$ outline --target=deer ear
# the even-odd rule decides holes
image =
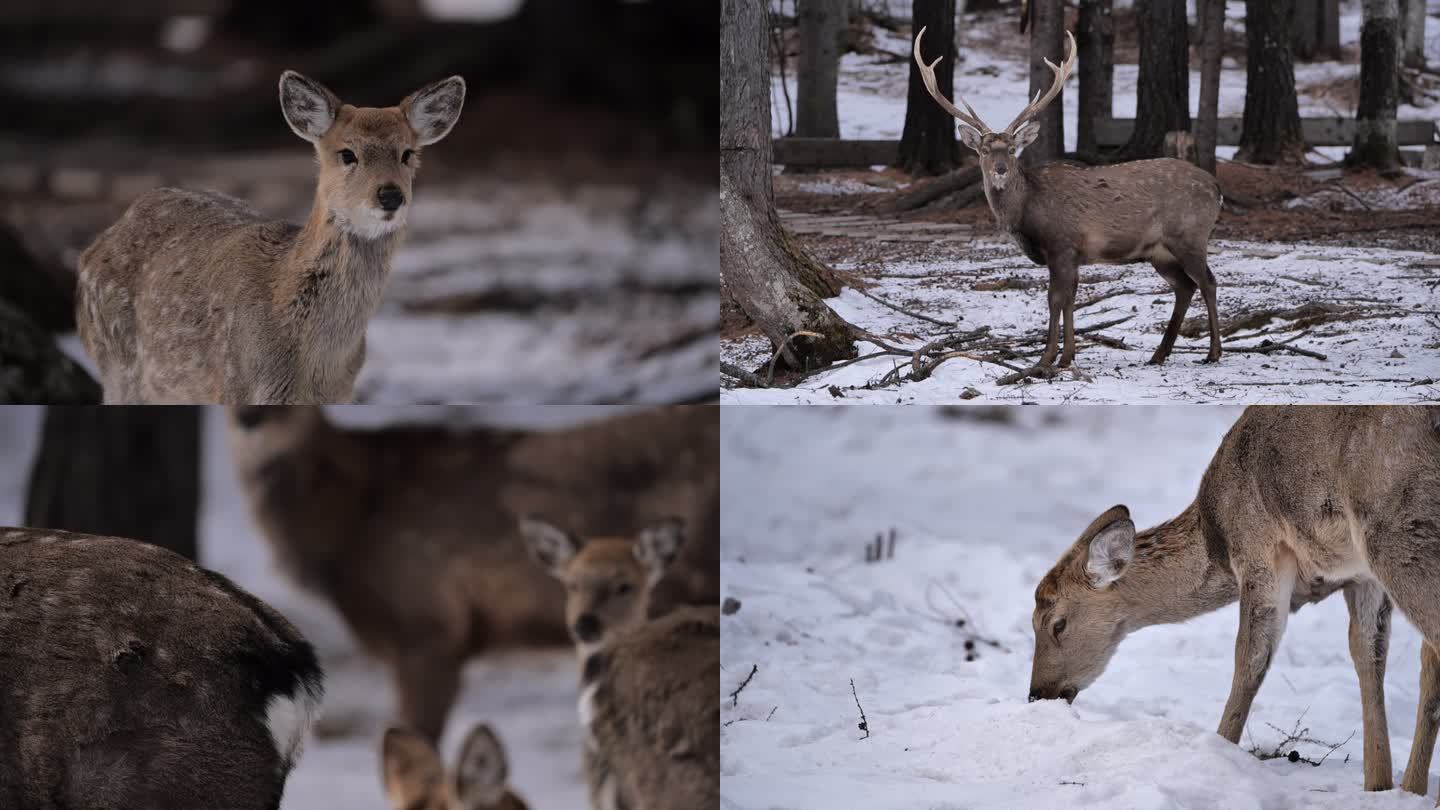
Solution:
[[[327,133],[333,125],[341,106],[337,96],[319,83],[294,71],[287,70],[282,74],[279,84],[280,101],[285,119],[294,132],[303,139],[315,143]]]
[[[443,784],[443,767],[437,751],[421,736],[410,730],[392,727],[385,732],[382,745],[382,770],[384,786],[390,805],[394,807],[413,807],[425,797],[438,795]]]
[[[1105,588],[1120,577],[1133,556],[1135,539],[1135,526],[1127,515],[1109,522],[1093,535],[1089,544],[1086,565],[1086,571],[1092,586],[1098,589]]]
[[[1040,122],[1033,120],[1023,125],[1014,137],[1014,148],[1017,155],[1037,138],[1040,132]]]
[[[960,137],[963,144],[978,153],[980,149],[981,135],[974,129],[961,123],[959,126]]]
[[[508,780],[508,765],[505,753],[498,738],[486,724],[479,724],[470,732],[461,749],[461,754],[454,773],[454,787],[462,810],[478,810],[496,805],[505,793]]]
[[[519,528],[530,556],[539,564],[553,575],[559,577],[565,566],[578,552],[580,544],[577,538],[565,531],[547,522],[528,516],[522,516],[519,521]]]
[[[678,518],[667,518],[653,524],[641,532],[634,549],[634,556],[645,566],[652,586],[660,580],[678,553],[684,541],[684,522]]]
[[[466,93],[466,82],[461,76],[452,76],[421,89],[401,102],[400,107],[417,136],[419,145],[429,145],[443,139],[458,121]]]

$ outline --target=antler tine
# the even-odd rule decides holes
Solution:
[[[1058,67],[1047,58],[1043,60],[1055,75],[1052,85],[1042,96],[1037,90],[1036,97],[1023,109],[1005,130],[1006,133],[1013,134],[1026,122],[1043,110],[1061,90],[1073,71],[1076,61],[1076,44],[1072,33],[1067,30],[1066,34],[1068,41],[1068,54]]]
[[[964,112],[956,107],[939,92],[934,67],[943,59],[943,55],[927,65],[921,56],[921,40],[927,28],[923,26],[915,39],[913,47],[913,56],[921,73],[922,79],[927,90],[934,100],[952,116],[983,134],[993,132],[958,93],[955,96],[965,108]]]

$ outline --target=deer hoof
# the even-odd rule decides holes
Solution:
[[[1203,359],[1194,361],[1198,364],[1210,364],[1217,363],[1219,359],[1219,355],[1208,355]]]

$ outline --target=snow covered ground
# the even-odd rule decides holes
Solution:
[[[379,771],[379,739],[393,711],[388,675],[360,653],[330,604],[297,590],[275,570],[269,549],[252,525],[232,470],[218,410],[212,410],[205,420],[201,563],[226,575],[287,615],[317,647],[326,673],[326,696],[322,718],[288,784],[283,810],[386,810]],[[443,750],[449,763],[468,728],[481,720],[493,725],[509,752],[512,786],[536,808],[580,808],[585,806],[579,728],[575,712],[576,666],[572,652],[562,651],[509,654],[473,661],[467,670],[460,701],[451,714]],[[400,419],[555,427],[595,418],[612,411],[602,407],[541,406],[537,407],[493,406],[481,409],[439,408],[340,408],[331,412],[346,424],[379,424]],[[16,406],[0,408],[0,525],[19,525],[30,462],[35,451],[42,408]]]
[[[1208,346],[1208,329],[1197,337],[1181,337],[1166,365],[1146,366],[1168,322],[1175,296],[1148,264],[1086,267],[1077,299],[1077,329],[1127,319],[1099,332],[1124,344],[1082,341],[1075,361],[1089,379],[1066,374],[1056,380],[1004,386],[995,384],[1006,368],[965,358],[949,359],[924,381],[864,389],[908,359],[885,355],[812,376],[792,388],[727,388],[721,400],[736,403],[956,402],[964,395],[977,401],[1166,402],[1413,402],[1440,399],[1440,262],[1425,253],[1276,243],[1218,242],[1211,245],[1210,265],[1218,280],[1218,312],[1222,324],[1243,314],[1272,309],[1291,313],[1224,337],[1226,345],[1254,347],[1272,339],[1325,355],[1325,360],[1289,353],[1228,353],[1215,365],[1195,365]],[[898,312],[848,287],[828,302],[842,318],[911,350],[947,334],[990,326],[994,336],[1042,335],[1048,323],[1047,275],[1006,242],[942,243],[924,259],[834,264],[863,278],[870,295],[958,327],[944,327]],[[723,359],[745,368],[756,368],[770,359],[769,342],[759,337],[725,341]],[[1315,307],[1328,307],[1345,319],[1305,326]],[[1196,294],[1187,318],[1204,318],[1204,301]],[[1024,346],[1025,365],[1038,359],[1042,343]],[[863,356],[877,348],[863,340],[856,345]],[[835,227],[860,227],[841,221]]]
[[[1030,625],[1034,585],[1092,518],[1113,504],[1126,503],[1142,527],[1170,517],[1192,499],[1204,466],[1239,410],[1231,407],[1157,407],[1012,409],[1013,425],[962,419],[935,408],[725,408],[722,413],[722,585],[742,606],[722,623],[722,807],[727,810],[856,807],[881,808],[1429,808],[1434,801],[1400,792],[1362,792],[1359,687],[1347,652],[1345,607],[1339,596],[1294,614],[1238,748],[1214,735],[1230,682],[1236,617],[1234,606],[1182,625],[1147,628],[1124,642],[1105,674],[1074,702],[1026,703],[1033,635]],[[1385,688],[1397,783],[1409,752],[1416,704],[1419,638],[1407,621],[1396,621]],[[1298,719],[1319,740],[1344,744],[1318,766],[1253,757],[1250,745],[1272,750]],[[893,528],[897,536],[894,558],[867,565],[862,545]],[[977,660],[965,661],[971,632],[1003,644],[1003,650],[979,643]],[[1301,744],[1299,754],[1318,761],[1325,749]],[[733,701],[730,696],[754,666],[757,673]],[[870,734],[858,730],[857,696]]]

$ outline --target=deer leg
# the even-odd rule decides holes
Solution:
[[[1173,311],[1159,346],[1148,362],[1155,365],[1164,363],[1171,352],[1196,288],[1194,283],[1177,264],[1157,262],[1152,263],[1156,270],[1172,288],[1175,294],[1175,301]]]
[[[1417,710],[1416,730],[1414,735],[1410,757],[1402,780],[1402,790],[1424,796],[1427,791],[1429,768],[1432,758],[1440,721],[1440,651],[1428,640],[1422,645],[1421,656],[1420,695]]]
[[[1067,286],[1067,292],[1065,296],[1063,308],[1064,336],[1064,349],[1059,362],[1060,367],[1070,367],[1077,348],[1075,335],[1074,314],[1074,303],[1078,288],[1079,268],[1071,268],[1066,274],[1064,280]],[[1052,286],[1057,280],[1052,276]]]
[[[1390,790],[1394,786],[1383,685],[1388,649],[1391,608],[1390,600],[1378,583],[1356,581],[1344,586],[1344,596],[1350,616],[1349,633],[1349,648],[1359,681],[1362,704],[1364,788],[1368,791]]]
[[[1059,348],[1059,330],[1061,317],[1068,303],[1073,305],[1073,283],[1069,277],[1077,273],[1072,263],[1052,257],[1049,266],[1050,275],[1048,287],[1049,323],[1046,347],[1038,364],[1042,368],[1049,368],[1053,367]]]
[[[461,663],[447,651],[421,647],[400,652],[392,664],[398,696],[400,722],[430,740],[432,744],[438,743],[449,712],[459,688]]]
[[[1177,254],[1186,275],[1194,287],[1198,287],[1206,304],[1210,337],[1210,349],[1203,362],[1209,363],[1217,362],[1221,354],[1221,345],[1216,298],[1216,281],[1208,266],[1205,251],[1202,246],[1199,250]]]
[[[1235,663],[1231,689],[1217,733],[1231,742],[1238,744],[1252,704],[1280,641],[1288,616],[1296,565],[1293,557],[1284,554],[1273,567],[1252,569],[1242,576],[1240,586],[1240,622],[1236,640]]]

